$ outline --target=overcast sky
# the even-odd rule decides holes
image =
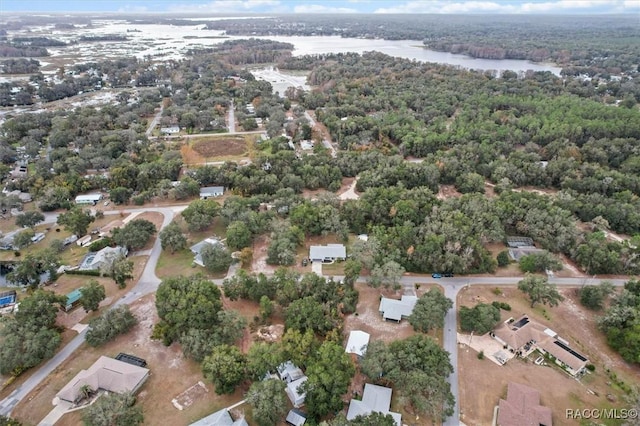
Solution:
[[[252,13],[262,14],[271,13],[428,13],[468,14],[483,13],[508,14],[594,14],[611,13],[638,14],[640,26],[640,0],[475,0],[471,1],[457,0],[416,0],[412,1],[394,0],[230,0],[47,0],[0,0],[0,14],[4,12],[87,12],[91,11],[108,12],[170,12],[219,14]]]

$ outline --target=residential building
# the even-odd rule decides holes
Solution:
[[[195,422],[190,424],[190,426],[248,426],[248,424],[244,418],[244,417],[238,419],[234,421],[229,411],[225,408],[214,413],[199,420]]]
[[[507,396],[506,400],[500,399],[498,407],[497,426],[552,426],[552,413],[550,408],[540,405],[540,394],[536,389],[520,384],[509,382],[507,389]]]
[[[302,426],[305,424],[306,420],[306,415],[302,412],[301,411],[296,409],[291,409],[288,413],[286,417],[286,422],[288,425],[295,426]]]
[[[294,407],[298,408],[303,405],[306,395],[300,388],[301,385],[306,382],[307,378],[299,367],[298,367],[290,361],[286,361],[285,363],[280,364],[277,368],[279,378],[288,384],[285,391],[291,402]]]
[[[416,296],[404,295],[399,300],[382,297],[379,306],[379,311],[385,320],[390,320],[399,322],[404,318],[406,318],[411,315],[418,299]]]
[[[352,399],[349,406],[347,414],[347,420],[352,420],[359,416],[366,416],[374,412],[391,415],[398,426],[402,426],[402,421],[401,414],[394,412],[390,412],[392,389],[385,387],[366,383],[361,400]]]
[[[200,199],[206,200],[207,199],[212,198],[216,198],[222,196],[224,193],[224,187],[220,186],[213,186],[209,187],[202,187],[200,190]]]
[[[81,289],[76,289],[66,295],[67,300],[64,309],[65,313],[69,311],[79,304],[82,296]]]
[[[75,204],[80,205],[96,205],[99,201],[103,199],[103,195],[98,193],[94,194],[88,194],[80,195],[76,196],[75,200]]]
[[[346,247],[342,244],[328,244],[325,246],[317,246],[319,245],[310,246],[309,255],[309,259],[313,262],[333,262],[337,260],[346,260]]]
[[[161,127],[160,129],[160,133],[164,135],[171,135],[176,134],[180,132],[180,127],[178,126],[170,126],[166,127]]]
[[[82,398],[82,390],[86,385],[93,391],[102,390],[119,393],[129,392],[134,393],[142,386],[149,376],[149,369],[136,366],[104,356],[101,356],[89,369],[80,371],[75,377],[55,395],[62,400],[74,403]]]
[[[583,355],[570,347],[569,342],[561,338],[556,332],[545,326],[529,319],[526,314],[517,320],[511,318],[494,329],[489,335],[505,346],[503,347],[518,356],[526,356],[535,350],[551,356],[557,364],[571,375],[575,376],[582,372],[588,363],[588,359]]]
[[[79,270],[106,270],[112,265],[114,261],[121,257],[126,257],[128,251],[125,247],[117,246],[115,247],[106,247],[97,252],[87,254],[79,267]]]
[[[353,353],[359,357],[363,357],[366,353],[367,348],[370,338],[370,334],[363,331],[357,330],[352,330],[349,335],[345,350],[346,353]]]
[[[41,232],[37,232],[39,233],[35,233],[31,240],[32,243],[36,243],[43,240],[45,238],[45,234]]]
[[[191,252],[194,254],[194,263],[200,266],[204,267],[204,264],[201,253],[204,247],[208,245],[222,245],[222,242],[218,239],[214,237],[210,237],[190,247]]]

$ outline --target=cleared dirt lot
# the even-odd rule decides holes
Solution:
[[[501,367],[487,359],[479,360],[476,352],[465,345],[459,345],[460,404],[464,422],[468,425],[490,425],[494,408],[500,398],[506,397],[506,384],[511,381],[531,386],[539,390],[542,395],[542,404],[552,409],[554,425],[576,425],[580,423],[565,418],[565,409],[623,407],[623,393],[604,370],[608,367],[628,384],[640,384],[640,368],[627,363],[607,346],[604,335],[597,330],[596,317],[601,314],[591,312],[582,307],[577,300],[575,289],[560,289],[566,299],[560,306],[553,308],[537,305],[532,310],[528,302],[516,288],[510,287],[499,288],[500,294],[496,296],[494,286],[475,286],[461,292],[458,298],[458,305],[471,306],[481,302],[490,303],[495,300],[506,302],[512,306],[512,312],[502,311],[502,321],[512,316],[516,318],[526,313],[534,320],[547,325],[568,341],[572,347],[585,354],[596,367],[595,373],[586,375],[581,381],[577,381],[559,369],[551,366],[539,366],[530,361],[514,358]],[[607,394],[614,395],[615,403],[607,401]],[[613,425],[621,423],[616,423],[603,423]]]
[[[238,157],[249,157],[250,145],[247,137],[243,136],[219,135],[214,135],[188,139],[179,147],[186,165],[201,164],[212,161],[222,161],[230,159],[238,159]]]

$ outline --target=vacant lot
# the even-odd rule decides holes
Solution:
[[[520,291],[513,287],[498,288],[487,286],[474,286],[461,292],[458,298],[458,305],[472,306],[478,303],[490,303],[495,300],[506,302],[512,306],[512,312],[502,311],[502,320],[527,314],[533,319],[550,327],[579,351],[585,354],[596,367],[595,373],[586,375],[581,381],[577,381],[559,369],[551,366],[539,366],[530,361],[515,358],[503,366],[499,366],[487,359],[479,360],[475,351],[462,345],[459,350],[460,403],[464,421],[468,426],[490,424],[494,407],[500,399],[506,397],[506,384],[511,381],[531,386],[539,390],[542,395],[542,404],[552,409],[554,425],[573,425],[579,423],[565,419],[565,410],[571,408],[598,408],[619,406],[623,397],[622,393],[605,371],[608,367],[629,384],[640,383],[640,368],[628,364],[607,346],[604,335],[597,330],[596,321],[597,314],[583,308],[576,299],[575,289],[561,289],[566,299],[560,306],[553,308],[537,305],[533,310]],[[617,403],[607,401],[607,394],[613,395]]]
[[[250,145],[246,136],[237,136],[223,135],[221,136],[212,136],[193,138],[189,139],[180,147],[185,164],[189,165],[206,163],[206,162],[230,160],[249,156]]]

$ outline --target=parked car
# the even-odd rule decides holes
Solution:
[[[441,275],[443,275],[443,277],[454,277],[454,274],[452,273],[445,273]]]
[[[443,277],[442,276],[440,273],[433,273],[432,276],[432,278],[438,279]]]

